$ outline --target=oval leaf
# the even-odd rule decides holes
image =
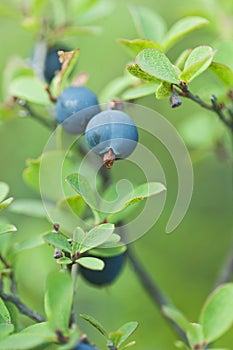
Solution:
[[[4,339],[5,338],[11,333],[14,331],[14,327],[13,324],[6,323],[2,323],[1,325],[0,323],[0,339]]]
[[[188,83],[202,73],[208,68],[212,61],[215,53],[211,47],[207,46],[199,46],[192,50],[185,63],[184,69],[182,73],[180,75],[180,79]]]
[[[45,310],[49,325],[54,331],[59,330],[65,333],[64,335],[68,333],[69,327],[70,314],[72,305],[73,297],[73,284],[71,276],[63,272],[57,272],[52,274],[48,277],[46,285],[45,304]]]
[[[161,99],[166,98],[171,96],[171,84],[170,84],[166,82],[161,82],[156,91],[156,97],[157,99]]]
[[[72,248],[67,239],[64,235],[63,235],[59,233],[51,232],[49,233],[44,235],[43,237],[46,242],[52,245],[57,248],[66,252],[70,253],[72,252]]]
[[[127,90],[121,95],[121,99],[124,100],[129,100],[136,99],[153,94],[158,86],[158,84],[150,83],[145,83],[147,84],[142,84],[133,88]]]
[[[6,183],[2,182],[0,182],[0,202],[2,202],[5,198],[9,192],[9,187]]]
[[[200,318],[200,324],[202,325],[205,338],[207,342],[212,342],[218,338],[222,335],[232,326],[233,322],[233,284],[229,283],[221,286],[214,291],[209,297],[203,307]]]
[[[126,70],[132,75],[137,78],[145,81],[158,83],[161,81],[157,79],[151,75],[147,73],[140,68],[138,64],[135,63],[127,66],[126,65]]]
[[[229,87],[232,87],[233,85],[233,71],[227,66],[223,64],[215,62],[212,62],[210,66],[209,65],[210,70],[218,76],[220,80],[222,80],[225,85]]]
[[[95,227],[88,232],[86,234],[81,242],[79,242],[80,246],[79,249],[81,254],[87,251],[104,243],[113,233],[115,226],[112,224],[106,223],[108,224],[102,224]]]
[[[124,253],[127,249],[128,248],[124,245],[122,245],[112,248],[102,248],[102,246],[98,247],[100,248],[95,248],[90,251],[90,254],[93,254],[94,256],[105,257],[111,257],[119,255]]]
[[[12,205],[11,204],[10,211],[19,214],[27,215],[33,217],[37,217],[41,218],[46,217],[46,214],[42,201],[37,199],[16,199]]]
[[[93,317],[89,315],[85,314],[80,314],[80,317],[87,321],[88,322],[93,326],[103,335],[108,339],[108,332],[106,330],[99,321],[98,321]]]
[[[11,321],[10,313],[9,312],[3,300],[0,297],[0,323],[10,323]]]
[[[13,232],[17,231],[17,229],[14,225],[8,224],[0,224],[0,234],[4,234],[9,232]]]
[[[175,69],[170,61],[165,54],[160,51],[156,49],[145,49],[138,54],[136,58],[136,62],[141,69],[150,75],[154,76],[157,79],[168,82],[172,84],[179,84],[179,78],[176,69]]]
[[[181,313],[182,312],[173,306],[169,306],[167,305],[162,307],[162,310],[166,317],[167,317],[180,327],[180,328],[186,332],[188,330],[189,324],[188,319],[187,321],[186,317]]]
[[[196,323],[190,323],[187,330],[187,336],[189,343],[192,348],[194,348],[194,345],[200,345],[204,343],[204,339],[203,330],[201,325]]]
[[[160,44],[154,41],[149,40],[140,38],[138,39],[131,40],[123,39],[118,39],[118,42],[124,46],[133,56],[134,57],[141,51],[144,49],[149,48],[155,48],[159,50],[163,49],[162,48]]]
[[[205,19],[201,17],[195,16],[191,17],[186,17],[180,20],[173,25],[169,30],[166,35],[164,40],[163,45],[165,51],[167,50],[187,34],[192,31],[209,23],[208,20]]]
[[[80,257],[76,262],[82,266],[88,269],[100,271],[103,270],[104,266],[104,262],[100,259],[93,257]]]
[[[0,204],[0,211],[8,207],[13,201],[13,197],[9,197],[11,198],[6,199],[2,202]]]
[[[129,322],[120,327],[117,331],[118,332],[123,334],[119,340],[118,344],[118,347],[125,341],[134,333],[138,326],[138,322]]]

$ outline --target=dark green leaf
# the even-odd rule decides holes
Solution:
[[[180,79],[188,83],[202,73],[208,68],[212,61],[215,53],[215,51],[213,51],[211,47],[207,46],[199,46],[192,50],[185,63],[183,72],[180,75]]]
[[[204,340],[203,330],[201,325],[196,323],[190,323],[187,330],[187,336],[189,343],[192,348],[194,348],[194,345],[199,344],[199,345],[203,344]]]
[[[203,329],[204,336],[207,342],[212,342],[221,336],[232,326],[233,322],[233,312],[232,314],[233,306],[233,283],[227,283],[229,284],[222,285],[218,288],[211,294],[206,301],[203,307],[200,318],[200,324],[202,325]]]
[[[157,99],[161,99],[166,98],[171,96],[171,84],[166,82],[161,82],[156,91],[156,97]]]
[[[26,76],[28,77],[20,77],[14,80],[10,83],[9,92],[11,95],[25,100],[29,102],[30,102],[43,105],[48,105],[51,103],[50,101],[44,85],[41,81],[34,77]]]
[[[67,239],[63,234],[59,233],[56,233],[52,232],[43,236],[43,239],[48,243],[59,249],[64,251],[67,252],[71,253],[72,251],[71,245],[69,243]]]
[[[125,341],[134,333],[138,326],[138,322],[129,322],[120,327],[117,331],[118,332],[123,334],[121,338],[118,343],[118,347],[119,346]]]
[[[163,49],[162,48],[160,44],[154,41],[140,38],[138,39],[131,40],[123,39],[118,39],[118,42],[123,45],[132,56],[135,57],[138,53],[144,49],[149,48],[155,48],[159,50]]]
[[[75,261],[79,264],[84,267],[88,269],[100,271],[103,270],[104,266],[104,262],[100,259],[93,257],[82,257]]]
[[[158,86],[157,84],[153,83],[145,83],[126,90],[122,95],[121,98],[123,100],[132,100],[136,99],[149,95],[153,94]]]
[[[69,326],[70,314],[72,305],[73,297],[73,284],[72,279],[70,275],[64,272],[57,272],[52,274],[48,277],[47,282],[45,298],[45,311],[47,316],[48,322],[52,330],[58,330],[63,331],[65,336],[69,330]]]
[[[8,224],[0,224],[0,235],[3,234],[10,232],[14,232],[18,230],[17,229],[14,225]]]
[[[157,79],[173,84],[178,84],[180,80],[178,76],[177,71],[164,53],[156,49],[145,49],[138,54],[136,58],[136,62],[141,69],[150,75],[154,76]]]
[[[98,321],[93,317],[89,315],[85,314],[80,314],[80,318],[81,317],[85,320],[87,321],[93,326],[103,335],[108,339],[108,333],[99,321]]]
[[[7,323],[11,323],[11,321],[10,314],[3,300],[0,297],[0,324],[3,323],[3,324]]]
[[[2,202],[5,198],[9,192],[9,187],[6,183],[2,182],[0,182],[0,202]]]
[[[127,70],[130,74],[139,79],[150,82],[159,83],[160,81],[153,76],[147,73],[140,68],[138,64],[134,63],[127,66],[126,67]]]
[[[80,246],[79,247],[80,252],[83,253],[87,251],[104,243],[113,233],[115,228],[113,224],[107,223],[105,224],[97,225],[92,229],[88,232],[86,234],[81,242],[79,242]]]
[[[5,304],[9,312],[12,325],[14,326],[14,332],[18,332],[18,324],[19,324],[18,320],[19,316],[19,312],[17,308],[13,303],[9,302],[5,302]]]
[[[167,50],[188,33],[209,23],[208,20],[205,19],[201,17],[195,16],[191,17],[186,17],[182,19],[177,22],[170,28],[165,37],[163,43],[164,48],[165,52]]]
[[[226,86],[231,87],[233,86],[233,71],[227,66],[223,64],[215,62],[212,62],[209,67],[212,72],[216,74],[219,78],[219,79],[223,81]]]
[[[11,198],[6,199],[2,202],[0,204],[0,211],[8,207],[13,201],[13,197],[9,197]]]
[[[37,199],[18,199],[14,201],[10,208],[10,211],[18,214],[22,214],[27,215],[33,217],[37,217],[41,218],[46,217],[46,214],[42,201]]]
[[[177,309],[173,306],[169,306],[165,305],[167,306],[163,306],[162,310],[163,312],[166,316],[167,317],[177,324],[180,328],[186,332],[188,330],[189,324],[188,320],[186,318],[181,312],[181,311]]]
[[[161,17],[150,9],[140,5],[132,5],[134,6],[130,6],[131,13],[135,23],[136,28],[140,37],[152,40],[154,40],[159,42],[163,39],[166,29],[166,25],[162,17]]]
[[[0,340],[4,339],[5,338],[11,333],[14,331],[14,327],[13,324],[5,323],[1,323],[0,326]]]

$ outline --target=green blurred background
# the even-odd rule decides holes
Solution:
[[[190,321],[198,321],[198,316],[202,305],[214,285],[232,240],[232,165],[230,159],[217,157],[215,151],[209,147],[192,150],[191,156],[194,160],[194,187],[192,200],[188,212],[179,227],[170,235],[165,235],[165,227],[175,200],[177,188],[177,176],[175,167],[169,155],[161,145],[155,142],[149,146],[161,162],[165,172],[168,186],[168,195],[165,209],[157,224],[144,236],[132,245],[141,261],[153,278],[177,307],[185,313]],[[129,61],[128,55],[116,41],[117,37],[132,39],[137,36],[128,8],[129,3],[145,5],[159,13],[165,19],[169,26],[184,15],[201,15],[210,19],[210,25],[190,35],[169,52],[170,59],[174,59],[182,48],[203,44],[214,46],[220,40],[232,40],[232,23],[233,5],[231,0],[220,1],[196,0],[189,2],[183,0],[165,1],[148,0],[128,1],[118,0],[114,12],[101,22],[102,34],[95,36],[79,36],[74,45],[82,50],[79,65],[80,71],[88,71],[90,75],[88,86],[98,94],[112,79],[122,74],[125,66]],[[161,315],[142,287],[129,264],[127,263],[122,274],[115,284],[107,289],[97,289],[88,285],[80,279],[78,283],[77,298],[77,313],[88,313],[96,317],[110,330],[114,330],[127,321],[137,320],[140,326],[134,336],[137,343],[134,349],[153,350],[173,350],[176,335]],[[50,134],[48,130],[29,118],[17,118],[0,124],[0,180],[9,183],[12,195],[16,198],[40,198],[33,190],[22,180],[22,173],[27,158],[34,158],[40,155]],[[46,275],[58,267],[52,258],[53,252],[52,247],[37,248],[20,255],[16,263],[18,286],[22,299],[43,314],[43,298]],[[10,57],[18,55],[25,58],[29,56],[35,41],[28,32],[19,27],[16,21],[5,17],[0,21],[0,80],[3,76],[5,67]],[[184,119],[191,118],[196,114],[203,115],[208,113],[188,101],[184,101],[183,106],[174,111],[170,108],[167,100],[157,101],[151,96],[139,100],[138,103],[154,109],[164,116],[179,129]],[[48,230],[50,226],[47,221],[18,215],[7,214],[18,229],[12,240],[20,241]],[[80,328],[103,350],[105,341],[92,327],[80,320]],[[216,345],[233,349],[233,333],[231,329]],[[202,87],[208,77],[204,76],[191,88],[196,92]],[[118,176],[120,166],[113,169],[114,177]],[[21,317],[24,325],[31,323],[26,317]],[[210,114],[216,124],[216,128],[221,128],[221,124]],[[229,140],[229,135],[225,131],[224,136]],[[209,96],[213,91],[208,91]]]

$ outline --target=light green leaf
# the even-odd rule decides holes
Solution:
[[[158,86],[158,84],[150,83],[145,83],[126,90],[121,96],[121,99],[124,100],[132,100],[136,99],[149,95],[153,94]]]
[[[118,342],[118,348],[124,342],[134,333],[138,326],[138,322],[129,322],[125,324],[118,329],[117,332],[122,333],[122,335]]]
[[[57,203],[59,209],[64,210],[69,210],[70,207],[74,213],[78,216],[81,217],[86,207],[86,204],[81,195],[77,195],[75,196],[68,196],[59,201],[58,204]]]
[[[81,317],[85,320],[87,321],[93,326],[103,335],[108,339],[108,332],[106,330],[99,321],[98,321],[93,317],[89,315],[85,314],[80,314],[80,318]]]
[[[119,246],[111,248],[101,248],[101,246],[97,248],[92,249],[90,250],[90,254],[93,254],[94,256],[101,257],[110,257],[119,255],[124,253],[127,249],[128,248],[124,245],[120,245],[122,246]]]
[[[72,251],[72,250],[71,246],[67,240],[67,239],[63,234],[59,233],[50,232],[50,233],[44,235],[43,238],[46,242],[63,251],[71,253]]]
[[[120,348],[123,350],[127,348],[128,350],[128,348],[133,346],[137,343],[134,341],[132,341],[130,342],[124,346],[122,347],[124,348]]]
[[[150,75],[154,76],[157,79],[173,84],[179,84],[179,78],[176,70],[171,63],[166,55],[160,51],[156,49],[145,49],[138,54],[136,58],[136,62],[141,69]]]
[[[113,233],[106,241],[99,246],[101,248],[109,248],[113,247],[113,248],[120,242],[121,238],[118,234]]]
[[[137,30],[139,35],[143,38],[160,42],[163,38],[166,31],[166,25],[162,17],[161,17],[150,9],[146,7],[139,5],[134,5],[129,7]]]
[[[40,157],[36,159],[28,159],[26,162],[26,168],[23,172],[23,177],[26,182],[32,187],[38,191],[40,190],[39,178],[39,174],[41,159],[41,157]]]
[[[11,321],[10,314],[3,300],[0,297],[0,324],[3,323],[3,324],[7,323],[11,323]]]
[[[209,23],[208,20],[205,19],[201,17],[195,16],[191,17],[186,17],[182,19],[177,22],[170,28],[165,37],[163,43],[164,50],[166,51],[177,42],[187,34],[194,30],[203,26]]]
[[[123,211],[130,206],[135,204],[152,196],[153,196],[157,195],[166,190],[165,186],[163,184],[155,182],[149,182],[136,187],[132,193],[127,194],[123,199],[118,201],[116,205],[113,209],[111,214],[108,217],[110,221],[114,216],[119,213]]]
[[[73,234],[72,248],[72,252],[74,252],[78,251],[78,250],[80,246],[80,242],[83,242],[85,238],[86,234],[86,232],[80,227],[76,227]]]
[[[25,328],[21,331],[21,334],[29,334],[27,333],[34,334],[34,336],[36,336],[42,334],[45,338],[50,339],[55,341],[57,338],[56,334],[50,329],[49,324],[48,322],[42,322],[40,323],[34,324]]]
[[[196,323],[190,323],[187,330],[187,336],[189,343],[191,347],[194,347],[194,345],[199,344],[199,345],[203,344],[204,340],[203,330],[201,325]]]
[[[47,92],[45,91],[45,87],[43,83],[38,79],[34,77],[26,76],[28,77],[20,77],[16,79],[11,82],[9,87],[9,91],[12,96],[26,100],[26,101],[38,104],[44,105],[48,105],[51,103],[48,96]]]
[[[5,304],[9,312],[11,321],[11,327],[13,324],[14,330],[14,332],[18,332],[18,324],[19,312],[17,308],[13,303],[9,302],[5,302]]]
[[[18,199],[14,201],[10,208],[10,211],[15,213],[20,214],[28,215],[28,216],[41,218],[46,217],[46,214],[42,201],[37,199]]]
[[[100,259],[93,257],[82,257],[75,261],[78,263],[78,264],[88,269],[100,271],[103,270],[104,266],[104,262]]]
[[[18,230],[17,229],[14,225],[8,224],[0,224],[0,235],[3,234],[10,232],[14,232]]]
[[[175,65],[176,66],[180,69],[182,70],[184,69],[184,65],[186,60],[192,51],[192,50],[193,49],[189,48],[185,50],[184,50],[177,59]]]
[[[147,73],[140,68],[138,64],[134,63],[126,66],[126,70],[132,75],[137,78],[141,80],[147,81],[149,82],[160,83],[160,80],[157,79],[153,76]]]
[[[190,347],[182,341],[179,340],[175,342],[175,346],[180,349],[186,350],[190,350]]]
[[[161,99],[166,98],[171,96],[171,84],[163,81],[164,82],[161,82],[156,91],[156,97],[157,99]]]
[[[162,310],[166,317],[167,317],[170,319],[180,327],[180,328],[186,332],[187,331],[189,327],[189,323],[185,316],[181,313],[182,312],[173,306],[168,306],[166,305],[162,307]]]
[[[0,204],[0,211],[8,207],[13,201],[13,197],[9,197],[11,198],[6,199],[2,202]]]
[[[44,344],[44,345],[48,343],[48,339],[43,336],[43,334],[38,334],[35,338],[35,334],[25,333],[18,333],[10,336],[1,341],[0,342],[0,349],[3,350],[29,350],[34,349],[39,346]]]
[[[57,263],[63,265],[61,264],[68,265],[72,263],[72,260],[67,257],[62,257],[59,259],[57,259]]]
[[[206,70],[208,68],[212,61],[215,53],[215,51],[213,51],[211,47],[207,46],[199,46],[192,50],[185,63],[183,72],[181,72],[180,76],[180,80],[182,80],[187,83],[191,81]]]
[[[73,284],[72,279],[70,275],[64,272],[57,272],[52,274],[48,277],[47,281],[45,299],[45,310],[49,325],[51,329],[55,331],[59,329],[61,331],[66,335],[68,333],[69,327],[70,314],[72,305],[73,297]]]
[[[14,326],[13,324],[5,323],[1,323],[0,326],[0,340],[5,338],[11,333],[14,331]]]
[[[227,66],[223,64],[216,62],[212,62],[209,67],[209,69],[219,77],[219,79],[223,81],[226,86],[231,87],[233,86],[233,71]]]
[[[88,232],[87,232],[82,241],[79,242],[80,246],[79,247],[80,253],[83,253],[89,250],[102,244],[113,234],[114,228],[115,228],[113,224],[107,223],[96,226]]]
[[[138,39],[131,40],[123,39],[118,39],[117,41],[125,47],[130,54],[134,57],[141,51],[144,49],[149,48],[155,48],[159,50],[162,50],[162,46],[158,43],[154,41],[140,38]]]
[[[203,307],[200,318],[200,324],[202,325],[203,329],[204,336],[207,342],[212,342],[221,336],[232,326],[233,322],[233,312],[232,314],[233,306],[233,283],[229,283],[219,286],[214,292],[210,294]]]
[[[32,237],[14,245],[14,249],[13,254],[16,254],[26,250],[32,249],[40,246],[44,244],[46,244],[41,236],[34,236],[36,237]]]
[[[2,182],[0,182],[0,202],[2,202],[5,198],[9,192],[9,187],[6,183]]]

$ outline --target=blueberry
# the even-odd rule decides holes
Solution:
[[[71,350],[98,350],[98,349],[89,343],[90,342],[84,341],[79,341],[78,344]]]
[[[68,132],[74,134],[80,134],[84,133],[86,126],[90,119],[100,111],[97,98],[93,92],[87,88],[83,86],[72,86],[65,89],[61,94],[58,99],[56,103],[56,116],[58,123],[62,123],[62,127]]]
[[[50,83],[54,77],[56,72],[57,70],[58,72],[61,68],[61,64],[59,60],[59,56],[57,52],[58,51],[70,51],[66,48],[64,48],[57,46],[58,47],[53,47],[49,49],[48,48],[47,54],[45,59],[44,70],[44,76],[47,82]]]
[[[125,254],[123,253],[121,254],[116,256],[110,257],[99,257],[100,259],[104,261],[105,265],[103,270],[99,271],[95,270],[91,270],[84,267],[80,266],[80,273],[83,277],[86,280],[92,284],[100,286],[111,284],[117,277],[120,273],[124,263],[125,259]]]
[[[107,168],[111,168],[115,159],[119,159],[128,157],[134,150],[137,144],[138,138],[138,132],[136,127],[132,119],[128,115],[121,111],[117,110],[109,110],[101,112],[91,119],[87,126],[85,133],[87,143],[90,149],[93,149],[93,151],[102,157],[105,164]]]

